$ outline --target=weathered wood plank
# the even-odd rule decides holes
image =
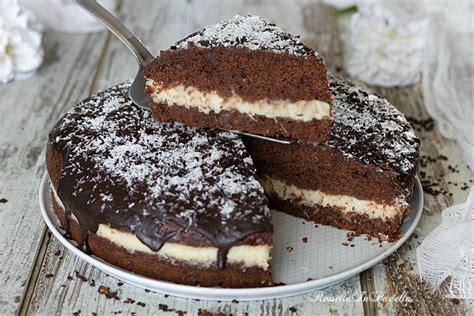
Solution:
[[[241,315],[245,313],[267,315],[280,314],[284,315],[293,314],[293,309],[299,314],[343,314],[358,315],[363,314],[363,305],[359,302],[325,303],[317,301],[309,295],[277,300],[231,303],[208,302],[170,297],[156,293],[148,293],[141,289],[125,284],[99,271],[73,256],[53,238],[48,248],[28,312],[36,314],[66,314],[81,311],[81,314],[122,312],[123,313],[141,313],[157,314],[168,308],[171,314],[177,311],[186,311],[190,315],[194,315],[203,310]],[[149,46],[151,51],[155,53],[171,44],[176,40],[206,24],[212,23],[229,17],[236,13],[254,13],[275,21],[290,31],[303,33],[303,37],[310,38],[313,43],[320,41],[323,46],[331,47],[326,42],[330,37],[313,34],[318,27],[311,27],[312,23],[321,23],[329,16],[323,11],[314,10],[312,19],[302,23],[302,17],[309,8],[289,4],[284,1],[279,2],[259,1],[228,1],[224,3],[217,1],[163,1],[159,2],[142,1],[134,3],[124,2],[119,14],[124,20]],[[103,70],[94,87],[99,90],[134,76],[135,62],[120,42],[113,38],[104,58]],[[361,291],[359,278],[355,277],[345,283],[325,290],[325,296],[336,296],[340,294],[359,295]],[[101,285],[110,288],[120,299],[109,299],[97,292]]]
[[[235,315],[242,315],[246,313],[250,315],[272,315],[276,314],[291,315],[293,310],[302,315],[339,313],[337,314],[358,315],[363,314],[362,305],[353,303],[343,304],[335,304],[323,303],[313,300],[311,295],[307,295],[290,298],[263,301],[243,302],[213,302],[179,298],[146,291],[127,284],[123,284],[118,280],[105,274],[77,259],[61,246],[56,244],[57,248],[50,247],[50,251],[45,258],[45,265],[49,270],[44,272],[46,277],[40,281],[36,290],[37,297],[33,300],[29,310],[29,314],[69,314],[77,312],[87,315],[92,313],[105,314],[121,313],[128,314],[133,312],[139,314],[155,314],[166,311],[173,313],[181,311],[186,311],[188,315],[197,315],[199,311],[209,311],[214,313],[223,312]],[[348,293],[359,286],[358,278],[356,277],[348,281],[325,291],[326,295],[336,296]],[[110,288],[110,292],[117,292],[110,298],[98,293],[100,286]]]
[[[436,129],[429,126],[431,122],[425,108],[419,85],[403,88],[386,88],[368,87],[385,97],[398,108],[410,119],[415,119],[414,125],[422,142],[421,150],[422,160],[420,175],[420,179],[428,184],[435,183],[434,190],[447,192],[436,196],[425,192],[425,201],[424,214],[414,236],[398,251],[383,263],[361,274],[362,290],[368,293],[374,292],[383,294],[385,298],[396,297],[404,293],[414,300],[414,304],[402,304],[394,302],[380,302],[372,301],[366,302],[365,309],[366,314],[377,312],[381,314],[435,314],[444,313],[463,314],[465,310],[462,301],[445,299],[446,288],[439,293],[430,293],[420,281],[416,271],[416,248],[424,237],[439,224],[441,211],[448,206],[465,200],[467,194],[466,185],[472,185],[473,173],[463,161],[462,153],[454,142],[443,138]],[[335,52],[326,56],[327,65],[335,72],[348,75],[342,63],[342,50],[340,41],[348,41],[346,33],[346,38],[332,39],[337,42],[331,46],[338,48]],[[338,19],[346,21],[339,24],[340,29],[346,27],[348,17],[343,16]],[[332,63],[339,60],[337,64]]]
[[[17,313],[23,301],[25,292],[45,228],[37,204],[37,190],[40,178],[45,170],[43,157],[48,131],[61,113],[73,103],[87,95],[101,49],[101,44],[105,38],[105,33],[90,35],[72,35],[51,32],[45,35],[43,44],[46,58],[37,75],[28,80],[15,82],[0,86],[0,170],[0,198],[5,198],[9,201],[0,204],[0,289],[0,314],[7,314]],[[40,264],[43,258],[38,258]]]
[[[416,133],[421,139],[421,166],[419,174],[422,181],[429,185],[431,183],[436,184],[433,189],[448,192],[436,195],[430,194],[430,190],[425,190],[425,203],[423,215],[414,235],[403,247],[384,262],[384,266],[379,266],[373,269],[375,291],[382,291],[386,297],[406,294],[412,299],[414,303],[377,303],[378,312],[384,314],[442,314],[463,315],[465,311],[463,301],[446,299],[446,287],[436,293],[432,293],[421,283],[417,273],[416,258],[416,248],[427,234],[439,224],[441,211],[447,207],[465,200],[468,193],[464,184],[471,185],[474,178],[472,172],[463,161],[462,154],[454,142],[443,138],[436,129],[427,126],[423,127],[415,122]],[[429,118],[425,109],[419,85],[413,87],[385,89],[376,89],[379,94],[383,95],[409,117],[426,122]]]

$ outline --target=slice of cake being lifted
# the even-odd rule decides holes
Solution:
[[[328,83],[327,72],[323,59],[315,50],[302,43],[299,37],[288,34],[275,25],[262,20],[256,16],[237,16],[231,19],[205,28],[178,42],[168,50],[164,51],[145,68],[145,75],[147,82],[146,92],[150,93],[150,105],[153,117],[159,121],[179,121],[195,127],[212,127],[270,136],[282,136],[286,138],[310,141],[324,141],[327,137],[331,122],[331,104],[332,98]]]

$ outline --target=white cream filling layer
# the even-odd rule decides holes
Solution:
[[[171,106],[175,104],[188,108],[197,108],[199,111],[207,114],[211,112],[218,113],[222,111],[237,111],[251,116],[260,115],[269,118],[288,118],[294,120],[306,122],[310,121],[314,119],[318,120],[330,117],[330,105],[326,102],[315,100],[303,100],[294,102],[290,102],[286,100],[264,100],[252,102],[244,101],[241,97],[234,95],[225,99],[220,96],[214,91],[211,92],[201,91],[193,87],[187,87],[180,85],[164,89],[157,83],[148,78],[147,85],[152,92],[151,95],[154,102],[167,104]]]
[[[138,251],[150,254],[155,254],[173,260],[190,262],[191,263],[197,263],[208,266],[216,262],[218,248],[214,247],[199,247],[169,242],[166,242],[158,252],[152,251],[134,235],[130,233],[120,231],[103,224],[100,224],[96,234],[101,237],[105,238],[126,249],[131,253]],[[268,262],[270,258],[270,251],[271,247],[267,245],[260,245],[254,246],[240,245],[231,247],[227,255],[227,262],[231,264],[237,264],[242,263],[248,267],[258,266],[266,270],[268,267]]]
[[[353,197],[345,195],[336,195],[324,193],[318,190],[309,190],[296,187],[296,186],[287,184],[281,180],[266,176],[258,178],[266,193],[275,195],[284,200],[296,200],[300,203],[309,207],[313,207],[317,205],[325,207],[334,207],[346,213],[353,212],[367,215],[371,218],[379,218],[386,220],[401,214],[401,210],[406,208],[409,205],[404,201],[397,201],[393,204],[387,205],[368,200],[363,200]]]
[[[139,240],[134,234],[118,230],[104,224],[100,224],[96,233],[100,237],[104,238],[126,249],[131,253],[138,251],[159,256],[164,257],[171,261],[176,261],[185,262],[189,264],[197,264],[206,266],[210,266],[216,263],[218,247],[200,247],[192,246],[170,242],[166,242],[158,252],[154,252]],[[267,270],[269,266],[271,247],[270,245],[256,245],[254,246],[244,245],[230,247],[227,256],[227,262],[230,264],[242,264],[246,267],[258,267]],[[55,188],[51,184],[51,188],[56,203],[64,210],[64,205],[57,195]]]

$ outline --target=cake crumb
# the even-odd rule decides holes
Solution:
[[[46,274],[45,277],[45,278],[49,278],[47,279],[54,277],[54,274],[48,273],[50,274]]]
[[[415,118],[411,117],[406,117],[406,118],[411,124],[415,130],[422,131],[430,131],[434,129],[435,121],[431,118],[425,120],[419,119],[419,120]]]
[[[111,291],[110,288],[102,285],[100,287],[99,285],[98,292],[101,294],[106,296],[106,298],[111,299],[113,299],[117,300],[120,298],[117,296],[117,292]]]
[[[173,309],[168,307],[168,305],[164,304],[159,304],[159,310],[166,312],[171,312],[175,310]]]
[[[361,234],[351,231],[346,234],[347,240],[348,241],[353,241],[354,239],[354,237],[359,237],[360,235]]]
[[[308,242],[308,238],[307,237],[303,237],[302,239],[303,243],[307,243]]]
[[[297,311],[297,309],[293,306],[289,308],[289,311],[292,313],[296,313]]]
[[[291,252],[295,249],[293,247],[289,246],[286,247],[286,248],[288,252]]]
[[[212,312],[206,309],[199,309],[198,312],[198,316],[225,316],[228,315],[222,312]]]
[[[83,282],[87,282],[88,280],[87,278],[79,273],[79,271],[75,270],[75,274],[76,278],[78,278]]]
[[[9,201],[5,198],[0,198],[0,203],[6,203]]]

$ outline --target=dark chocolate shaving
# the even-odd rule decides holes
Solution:
[[[346,155],[350,156],[367,165],[373,164],[386,171],[394,171],[401,182],[409,181],[416,170],[419,152],[420,140],[415,134],[410,124],[401,112],[399,111],[385,99],[347,80],[330,76],[329,81],[333,96],[333,123],[327,145],[336,148]]]

